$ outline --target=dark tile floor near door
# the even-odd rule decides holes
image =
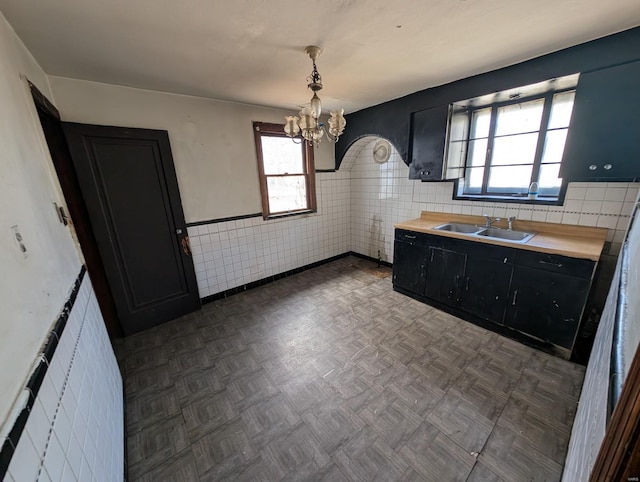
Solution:
[[[206,306],[198,312],[129,338],[116,350],[125,375],[128,468],[130,481],[289,480],[346,480],[509,481],[559,481],[584,372],[582,367],[535,350],[468,323],[392,291],[389,270],[351,256]]]

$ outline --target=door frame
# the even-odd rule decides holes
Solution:
[[[604,439],[601,445],[590,476],[589,482],[611,482],[637,480],[640,475],[640,346],[636,351],[618,402],[608,423]]]
[[[85,203],[80,190],[79,183],[63,131],[61,118],[58,110],[40,91],[34,84],[27,79],[42,130],[72,223],[69,227],[76,235],[84,260],[110,339],[124,337],[123,330],[118,317],[114,300],[107,279],[102,258],[100,255]],[[48,127],[44,122],[51,122]]]

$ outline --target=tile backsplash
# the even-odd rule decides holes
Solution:
[[[569,183],[564,206],[554,206],[508,203],[484,202],[452,199],[454,186],[452,182],[426,183],[408,180],[408,168],[394,149],[388,162],[380,165],[373,161],[372,151],[376,138],[364,138],[354,145],[346,156],[341,169],[350,169],[351,203],[351,250],[374,257],[380,252],[382,259],[392,262],[393,256],[393,223],[418,217],[423,210],[448,213],[479,215],[487,214],[498,217],[516,216],[517,219],[601,227],[609,229],[607,239],[610,244],[610,254],[617,255],[620,249],[633,207],[638,195],[640,183]]]

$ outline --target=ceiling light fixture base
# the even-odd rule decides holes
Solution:
[[[307,55],[314,61],[320,56],[323,51],[324,50],[320,47],[316,46],[311,45],[313,46],[306,46],[304,50]]]

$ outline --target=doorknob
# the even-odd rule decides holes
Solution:
[[[188,236],[185,236],[185,237],[181,239],[181,243],[182,249],[185,255],[190,256],[191,256],[190,242]]]

